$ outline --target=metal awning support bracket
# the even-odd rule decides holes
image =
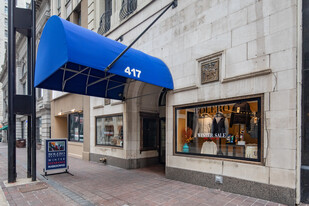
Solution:
[[[171,2],[151,24],[136,38],[130,45],[126,47],[126,49],[121,52],[106,68],[106,69],[103,71],[108,72],[112,67],[125,53],[139,40],[152,26],[168,9],[172,7],[173,9],[177,7],[178,3],[178,1],[177,0],[173,0],[173,2]],[[123,38],[121,35],[118,39]]]
[[[67,82],[68,81],[73,78],[80,74],[90,68],[88,67],[87,67],[83,69],[82,70],[77,72],[73,75],[69,77],[66,79],[65,78],[65,70],[67,69],[64,68],[63,78],[62,87],[62,91],[64,91],[65,86]]]

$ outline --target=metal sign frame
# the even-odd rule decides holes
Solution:
[[[46,173],[49,171],[53,171],[53,175],[56,171],[56,173],[65,172],[69,169],[68,162],[68,140],[66,139],[45,139],[44,154],[44,167],[43,171],[45,174],[45,176],[49,175]],[[60,158],[65,158],[65,166],[61,166],[53,168],[48,168],[48,163],[53,161],[48,161],[48,155],[53,153],[55,153],[54,157],[50,157],[55,159]],[[50,151],[49,143],[51,142],[64,142],[65,146],[64,146],[63,150],[58,150]],[[62,155],[62,154],[59,155],[60,152],[64,152],[66,154]],[[58,165],[63,163],[56,163],[55,165]],[[63,161],[63,159],[59,160],[62,161]],[[55,161],[57,162],[57,160],[53,160]]]

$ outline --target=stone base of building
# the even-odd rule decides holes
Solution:
[[[90,161],[98,162],[102,162],[100,160],[100,158],[106,158],[106,164],[122,168],[127,169],[134,169],[146,167],[160,163],[158,157],[145,158],[137,159],[125,159],[109,156],[98,154],[90,153]]]
[[[295,205],[296,197],[296,190],[294,189],[265,184],[261,183],[224,176],[223,177],[223,184],[215,183],[215,174],[204,173],[200,172],[170,167],[166,167],[165,173],[167,178],[184,182],[217,189],[224,191],[253,197],[271,201],[289,205]]]

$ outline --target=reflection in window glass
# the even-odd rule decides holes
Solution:
[[[122,147],[123,145],[123,118],[122,114],[117,116],[103,117],[97,117],[96,120],[96,144],[98,145],[102,145],[117,146]]]
[[[83,114],[77,113],[73,114],[70,114],[69,117],[69,141],[74,141],[83,142]]]
[[[177,136],[176,143],[176,152],[194,154],[217,156],[260,161],[261,118],[260,98],[253,98],[255,99],[242,100],[228,102],[176,109],[176,132]]]

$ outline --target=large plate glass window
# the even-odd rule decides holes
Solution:
[[[176,108],[176,142],[175,140],[176,153],[180,153],[196,155],[222,157],[226,158],[241,159],[255,161],[260,161],[261,151],[261,124],[262,120],[261,105],[261,97],[253,98],[231,101],[227,101],[186,107]]]
[[[83,114],[79,113],[69,114],[69,141],[72,141],[83,142]]]
[[[99,145],[103,145],[114,146],[123,147],[123,116],[121,115],[115,115],[117,116],[97,117],[96,120],[96,144]]]

